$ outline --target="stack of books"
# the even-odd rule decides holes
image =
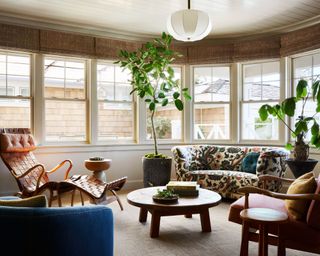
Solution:
[[[195,197],[199,195],[199,186],[196,181],[168,181],[170,182],[166,185],[166,189],[171,190],[176,194],[183,197],[186,196]]]

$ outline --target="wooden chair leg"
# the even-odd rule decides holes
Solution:
[[[242,238],[241,243],[240,256],[248,256],[249,236],[249,223],[245,221],[243,221],[242,230]]]
[[[71,199],[71,206],[74,206],[74,198],[76,189],[75,188],[72,192]]]
[[[82,206],[84,206],[84,201],[83,196],[81,191],[80,190],[80,195]]]
[[[49,191],[49,207],[53,206],[52,205],[53,197],[53,192],[50,188]]]
[[[110,190],[114,196],[115,196],[118,203],[120,207],[121,211],[123,211],[123,209],[124,209],[119,197],[118,197],[117,193],[113,190]]]

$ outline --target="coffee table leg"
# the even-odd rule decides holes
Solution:
[[[151,219],[150,236],[151,238],[155,238],[159,236],[160,220],[161,215],[160,214],[158,211],[152,211],[151,213],[152,217]]]
[[[140,208],[139,221],[139,222],[143,223],[146,222],[147,218],[147,213],[148,213],[147,209],[143,208]]]
[[[204,210],[200,213],[201,224],[203,233],[204,232],[211,232],[211,226],[209,213],[209,209],[206,209]]]
[[[188,214],[190,213],[186,214],[185,213],[185,218],[192,218],[192,214]]]

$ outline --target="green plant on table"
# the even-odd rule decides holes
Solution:
[[[170,48],[173,37],[163,32],[161,38],[148,42],[136,51],[129,52],[125,50],[121,50],[119,54],[120,60],[114,63],[120,63],[121,67],[130,71],[131,75],[131,84],[133,85],[133,89],[130,94],[135,93],[146,102],[151,113],[150,117],[152,132],[152,136],[154,143],[154,153],[145,155],[148,158],[168,158],[164,154],[159,154],[158,149],[157,137],[154,117],[158,107],[168,105],[169,101],[173,101],[176,108],[180,111],[182,111],[184,106],[182,99],[182,97],[189,100],[191,99],[187,88],[180,89],[180,81],[174,77],[174,70],[171,66],[175,59],[182,56],[182,55]]]
[[[157,194],[154,195],[160,198],[172,198],[177,197],[177,194],[174,194],[174,192],[172,190],[164,189],[163,190],[157,189]]]
[[[296,87],[296,96],[287,98],[282,102],[273,106],[266,104],[262,105],[259,110],[259,115],[262,121],[265,121],[271,115],[283,122],[290,132],[295,141],[294,145],[287,143],[286,148],[293,151],[295,160],[304,161],[309,158],[309,144],[310,144],[317,148],[320,148],[320,144],[319,121],[316,117],[320,110],[320,82],[318,77],[312,81],[312,86],[308,87],[308,83],[305,79],[300,79]],[[310,98],[317,104],[310,115],[306,115],[305,108],[307,103]],[[297,110],[296,105],[300,102],[301,104],[301,111],[295,120],[294,127],[289,126],[290,119],[289,117],[293,117],[297,114],[296,111]],[[310,142],[305,142],[306,134],[310,131],[311,133],[311,138]]]

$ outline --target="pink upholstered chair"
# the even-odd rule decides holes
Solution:
[[[50,191],[49,206],[51,206],[54,196],[58,195],[58,199],[60,200],[59,194],[63,192],[74,190],[73,186],[66,184],[60,185],[60,183],[55,181],[50,181],[48,173],[50,174],[58,170],[67,163],[67,167],[65,171],[64,178],[67,179],[73,163],[69,160],[63,161],[51,170],[46,170],[45,166],[36,159],[32,151],[36,149],[35,143],[29,129],[25,128],[2,128],[0,131],[0,154],[3,161],[8,168],[10,172],[14,177],[20,190],[18,194],[22,197],[28,197],[43,193],[46,190]],[[59,206],[62,202],[59,200]]]
[[[286,194],[271,192],[270,191],[254,187],[245,187],[238,190],[246,195],[237,200],[230,206],[229,215],[229,221],[242,224],[242,220],[240,216],[241,211],[246,208],[269,208],[288,213],[285,204],[285,199],[300,200],[307,200],[311,201],[306,219],[301,221],[294,220],[289,214],[289,222],[280,226],[280,234],[285,243],[285,247],[298,250],[315,253],[320,253],[320,180],[318,177],[317,186],[317,191],[313,194]],[[272,235],[278,234],[278,226],[271,226],[269,228],[269,234],[268,242],[272,245],[277,245],[277,241]],[[291,182],[294,180],[265,175],[267,176],[262,177],[262,181],[268,181],[271,179],[275,179],[284,182]],[[249,232],[249,241],[258,242],[258,235],[254,232]],[[258,226],[254,223],[250,223],[250,227],[254,229],[258,229]]]

